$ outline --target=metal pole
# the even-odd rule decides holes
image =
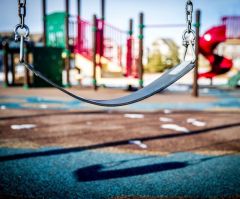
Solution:
[[[102,68],[102,56],[104,56],[104,49],[105,51],[104,46],[104,28],[105,24],[104,26],[105,16],[105,0],[101,0],[101,20],[100,22],[102,23],[100,33],[100,65]]]
[[[82,37],[81,28],[82,30],[81,23],[81,8],[82,2],[81,0],[77,0],[77,37],[76,35],[77,41],[77,47],[80,52],[81,52],[82,48]],[[80,69],[77,67],[74,68],[78,71],[78,75],[79,74],[81,73],[81,69]],[[81,85],[82,84],[81,80],[79,80],[79,84]],[[77,55],[75,54],[74,54],[75,56]]]
[[[130,19],[129,22],[129,29],[127,43],[127,47],[126,62],[126,74],[127,76],[131,76],[132,74],[132,68],[133,60],[132,51],[133,53],[132,48],[132,43],[133,27],[133,19]]]
[[[139,18],[140,23],[139,24],[139,50],[138,65],[139,81],[139,87],[142,88],[143,88],[143,75],[144,71],[143,66],[143,46],[144,30],[143,32],[144,28],[144,14],[142,13],[140,13]]]
[[[43,43],[45,47],[47,42],[46,39],[46,31],[47,33],[46,24],[46,0],[42,0],[42,8],[43,22]]]
[[[104,20],[105,20],[105,0],[101,0],[101,19]]]
[[[82,32],[81,28],[82,30],[81,23],[81,0],[77,0],[77,13],[78,17],[77,26],[78,26],[77,45],[80,51],[81,49],[82,51],[82,43],[83,39],[82,36]]]
[[[77,13],[80,18],[81,16],[81,0],[77,0]]]
[[[65,63],[66,77],[66,87],[70,87],[71,86],[70,83],[70,54],[69,37],[69,0],[65,0],[66,14],[65,24],[66,34],[66,49],[67,55]]]
[[[12,85],[15,85],[15,71],[14,58],[14,53],[12,52],[10,53],[11,61],[11,65],[12,79]]]
[[[129,22],[129,35],[132,36],[133,34],[133,19],[130,19]]]
[[[24,82],[23,87],[24,89],[28,89],[30,84],[30,76],[29,71],[25,66],[24,69],[25,70],[24,73]],[[24,54],[27,63],[29,63],[28,48],[27,44],[25,44],[24,48],[26,49],[25,52],[25,56]]]
[[[95,91],[96,91],[98,87],[97,86],[96,70],[97,64],[96,55],[97,57],[97,30],[98,32],[97,27],[97,17],[95,14],[93,17],[93,30],[92,28],[93,34],[93,55],[92,59],[93,63],[93,87]]]
[[[195,49],[196,59],[194,71],[193,84],[192,96],[195,97],[199,97],[199,93],[198,76],[199,59],[198,57],[199,53],[199,46],[200,30],[201,16],[201,12],[202,11],[198,10],[196,12],[196,25],[195,23],[196,31],[196,40]]]
[[[30,85],[30,75],[29,71],[25,66],[24,69],[25,67],[24,79],[24,83],[23,87],[24,89],[28,89]],[[28,47],[26,43],[25,45],[25,50],[26,48],[25,53],[25,55],[24,55],[26,59],[26,62],[29,63],[29,58]]]
[[[8,73],[9,69],[8,56],[8,53],[9,45],[7,41],[4,41],[3,44],[3,57],[4,73],[4,87],[10,86],[9,85]]]

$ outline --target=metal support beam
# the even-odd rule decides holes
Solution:
[[[4,74],[4,85],[5,87],[9,86],[8,72],[9,70],[8,54],[9,45],[7,41],[4,41],[3,44],[3,58]]]
[[[14,52],[10,53],[11,61],[11,66],[12,80],[12,85],[15,85],[15,70],[14,57],[14,53],[12,53]]]
[[[199,58],[199,46],[200,30],[201,16],[201,12],[202,11],[198,10],[196,12],[196,25],[195,23],[196,31],[196,39],[195,50],[196,58],[194,71],[193,84],[192,96],[195,97],[199,97],[199,93],[198,76],[199,59],[198,56]]]
[[[144,14],[142,13],[140,13],[139,18],[139,37],[138,35],[139,41],[139,50],[138,65],[139,81],[139,87],[142,88],[143,88],[143,75],[144,71],[143,64],[143,46],[144,30]]]
[[[46,38],[46,31],[47,33],[46,26],[46,0],[42,0],[42,10],[43,24],[43,43],[45,47],[46,45],[46,41],[47,43]]]
[[[80,18],[81,16],[81,4],[82,6],[81,2],[82,4],[81,0],[77,0],[77,14]]]
[[[97,64],[97,59],[96,61],[97,55],[97,30],[98,32],[97,25],[97,17],[95,14],[93,17],[93,31],[92,29],[93,33],[93,55],[92,59],[93,63],[93,87],[95,91],[96,91],[98,87],[97,86],[96,72]]]
[[[70,87],[71,86],[70,81],[70,54],[69,37],[69,0],[65,0],[65,8],[66,16],[65,23],[66,39],[66,48],[67,54],[65,62],[66,78],[66,87]]]
[[[105,0],[101,0],[101,19],[104,20],[105,20],[105,7],[106,3],[105,5]]]
[[[24,89],[28,89],[30,85],[30,75],[29,71],[25,66],[24,68],[25,72],[24,73],[24,86],[23,84]],[[29,56],[28,47],[26,43],[25,45],[25,50],[26,48],[25,52],[25,56],[24,54],[26,61],[26,63],[29,63]]]

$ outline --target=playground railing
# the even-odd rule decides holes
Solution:
[[[126,77],[136,77],[138,76],[137,65],[138,49],[137,48],[138,40],[133,37],[135,36],[129,34],[127,31],[124,31],[112,25],[105,22],[103,27],[104,29],[104,52],[103,56],[120,66],[122,67],[123,72]]]
[[[230,39],[240,39],[240,16],[226,16],[222,18],[222,22],[225,26],[226,25],[227,32],[226,35],[227,33],[227,38]]]
[[[99,33],[104,35],[103,48],[103,56],[113,62],[122,67],[124,63],[123,57],[123,53],[124,55],[126,50],[125,47],[126,43],[125,42],[127,39],[127,35],[125,31],[120,30],[120,29],[109,24],[104,21],[100,20],[99,19],[98,23],[102,23],[103,26],[99,28]],[[103,34],[102,32],[103,30]]]
[[[73,46],[75,45],[77,36],[77,17],[75,16],[70,16],[69,19],[69,44]]]
[[[101,67],[104,60],[122,68],[122,71],[125,76],[137,77],[138,69],[137,71],[138,47],[138,39],[136,39],[126,31],[124,31],[100,19],[97,19],[97,26],[94,28],[92,23],[89,22],[78,17],[71,18],[70,28],[73,33],[70,33],[70,38],[72,38],[74,42],[74,52],[80,54],[88,59],[92,60],[93,52],[93,30],[96,29],[96,55],[102,58],[97,64]]]
[[[78,53],[90,59],[91,59],[92,55],[92,50],[93,42],[92,33],[93,27],[92,23],[88,22],[88,21],[81,19],[79,18],[81,17],[77,17],[77,34],[75,42],[75,53]]]

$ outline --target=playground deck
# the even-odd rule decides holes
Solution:
[[[0,198],[132,198],[136,199],[176,197],[183,198],[207,197],[236,198],[240,196],[239,181],[240,173],[239,166],[240,160],[239,156],[240,146],[239,91],[226,92],[222,90],[210,89],[201,90],[202,97],[196,99],[191,97],[188,92],[166,92],[134,105],[116,109],[99,108],[72,100],[54,89],[31,89],[26,91],[21,88],[10,88],[1,90],[0,105],[0,173],[1,177],[0,186]],[[101,89],[96,93],[95,91],[71,89],[88,97],[111,98],[127,94],[127,92],[116,90]],[[21,126],[26,124],[31,126]]]

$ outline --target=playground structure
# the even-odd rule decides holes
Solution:
[[[137,42],[133,36],[133,22],[134,21],[130,20],[130,27],[129,31],[123,31],[117,28],[94,16],[92,24],[79,18],[78,19],[78,32],[74,49],[75,55],[75,64],[77,68],[81,71],[81,75],[83,79],[88,78],[93,78],[93,83],[96,90],[98,85],[104,84],[104,77],[110,78],[125,77],[128,85],[131,86],[131,81],[139,77],[137,67],[137,55],[134,50],[134,44]],[[93,40],[91,37],[90,31],[93,30]]]
[[[199,78],[209,78],[212,82],[212,80],[215,76],[223,74],[229,72],[233,66],[233,62],[232,60],[222,56],[220,56],[214,53],[215,49],[217,48],[220,43],[226,42],[230,40],[236,40],[234,41],[240,40],[240,16],[225,16],[227,17],[222,17],[222,24],[214,27],[205,32],[201,38],[200,39],[199,44],[199,48],[200,52],[209,62],[211,66],[211,70],[208,72],[204,72],[206,73],[199,74]],[[237,77],[239,74],[235,77],[232,78],[234,78],[234,82],[231,81],[233,87],[237,85],[238,84]]]
[[[46,15],[46,0],[43,0],[44,30],[43,40],[46,47],[56,47],[64,49],[62,55],[65,61],[66,81],[66,86],[70,86],[70,79],[71,59],[75,59],[75,65],[81,75],[78,76],[79,79],[84,79],[88,76],[91,80],[93,86],[96,90],[99,85],[104,84],[104,77],[113,78],[122,77],[126,77],[127,84],[131,85],[133,81],[139,79],[139,87],[143,87],[143,50],[144,28],[182,27],[182,24],[145,25],[143,12],[140,14],[139,35],[135,39],[133,32],[133,20],[129,21],[129,31],[123,31],[109,24],[105,20],[105,1],[102,0],[102,17],[98,19],[95,15],[92,22],[82,19],[80,9],[81,5],[80,0],[78,0],[78,16],[69,16],[69,0],[65,0],[66,8],[65,12]],[[206,40],[208,32],[202,37],[199,37],[200,19],[198,19],[200,11],[196,16],[197,41],[196,54],[202,53],[210,62],[214,69],[209,73],[199,75],[195,70],[195,75],[194,82],[198,82],[196,77],[203,77],[212,78],[217,75],[229,71],[232,65],[232,61],[226,58],[223,59],[217,55],[213,55],[213,51],[216,46],[227,39],[239,39],[238,32],[233,30],[233,27],[238,27],[235,23],[230,21],[239,21],[239,17],[224,17],[221,27],[222,33],[229,36],[222,37],[214,44]],[[25,76],[24,85],[29,85],[30,79],[29,73],[26,69]],[[5,72],[5,84],[9,85],[7,72]],[[193,83],[194,90],[196,91],[197,83]],[[10,52],[6,46],[5,52]],[[31,53],[31,49],[26,52]],[[207,48],[211,49],[205,52]],[[5,67],[6,71],[9,69]],[[223,29],[225,29],[225,34]],[[192,95],[197,96],[197,94]]]
[[[65,49],[64,56],[66,60],[67,85],[70,85],[69,71],[70,69],[70,62],[69,57],[74,53],[75,66],[79,73],[77,77],[81,82],[87,79],[91,81],[95,89],[97,89],[98,85],[104,85],[104,77],[113,78],[121,77],[121,78],[125,77],[127,85],[130,87],[133,81],[140,77],[138,73],[142,70],[138,70],[137,54],[134,48],[135,44],[138,42],[133,36],[133,20],[130,20],[129,31],[123,31],[106,22],[105,17],[105,0],[101,1],[102,8],[101,10],[102,14],[101,19],[94,15],[92,23],[81,18],[81,1],[78,1],[78,16],[69,16],[69,1],[66,0],[66,11],[61,13],[55,13],[48,15],[46,15],[46,11],[42,11],[46,16],[45,27],[46,32],[45,35],[46,45],[52,47],[61,47]],[[42,9],[46,9],[46,1],[45,4]]]
[[[142,63],[138,57],[137,47],[139,45],[141,39],[134,38],[133,33],[133,20],[130,19],[128,32],[121,30],[106,22],[105,17],[105,0],[101,1],[102,8],[101,9],[102,14],[101,18],[94,17],[92,23],[81,18],[81,1],[77,0],[78,16],[71,16],[69,13],[69,0],[65,0],[65,12],[58,12],[47,15],[46,9],[47,7],[47,0],[42,0],[43,22],[43,27],[44,31],[43,36],[43,42],[45,47],[56,48],[62,48],[63,50],[62,57],[65,63],[66,79],[66,87],[70,86],[70,74],[72,59],[75,63],[75,68],[81,73],[76,77],[81,80],[86,78],[91,79],[93,87],[97,89],[98,85],[104,84],[104,77],[113,78],[120,77],[126,79],[126,83],[130,88],[132,84],[142,86],[143,67]],[[6,57],[5,66],[5,85],[8,86],[10,85],[8,78],[9,64]],[[27,88],[30,84],[30,74],[26,70],[24,84]],[[5,57],[11,54],[11,49],[6,46]],[[15,75],[12,70],[13,80]],[[32,50],[28,50],[29,54]],[[15,65],[12,62],[11,65]]]
[[[198,74],[198,68],[196,67],[195,71],[193,87],[193,95],[196,96],[198,95],[196,90],[197,84],[197,78],[208,78],[212,81],[213,78],[219,75],[224,74],[228,72],[232,69],[233,65],[233,60],[216,54],[215,51],[219,44],[226,42],[230,43],[239,44],[240,36],[240,16],[226,16],[222,17],[220,25],[213,27],[207,31],[201,36],[199,35],[200,21],[200,11],[196,11],[196,21],[195,25],[196,29],[196,56],[198,57],[199,54],[202,54],[208,61],[212,69],[208,72]],[[184,27],[184,24],[152,24],[148,25],[145,25],[145,28],[177,28]],[[229,80],[229,86],[234,87],[238,85],[238,81],[240,81],[240,77],[239,72]]]
[[[195,75],[197,78],[208,78],[212,81],[213,78],[219,75],[224,74],[228,72],[232,69],[233,65],[233,60],[216,54],[215,51],[219,44],[226,42],[234,43],[235,45],[239,44],[240,36],[240,16],[226,16],[222,17],[220,25],[213,27],[207,31],[201,36],[199,35],[200,21],[200,10],[199,13],[196,13],[196,24],[195,22],[196,30],[196,34],[197,40],[196,45],[196,55],[201,54],[208,60],[211,67],[211,70],[208,72],[198,74],[198,68]],[[184,27],[184,24],[151,24],[149,25],[145,25],[145,28],[179,28]],[[239,72],[236,76],[232,77],[229,81],[229,86],[233,87],[237,86],[238,82],[240,79]]]
[[[194,74],[193,93],[194,97],[198,95],[196,90],[198,87],[197,83],[197,79],[203,77],[208,78],[212,80],[215,77],[219,75],[224,74],[230,71],[233,66],[233,62],[231,59],[215,54],[215,50],[220,43],[227,42],[235,41],[239,41],[240,37],[240,16],[228,16],[222,17],[222,24],[218,26],[214,27],[208,30],[201,38],[199,34],[200,30],[200,11],[197,11],[196,14],[196,41],[196,56],[198,56],[200,52],[209,62],[212,69],[208,72],[200,74],[198,72],[198,67],[196,67]],[[147,28],[170,28],[183,27],[185,24],[149,24],[151,25],[140,24],[139,27],[142,27],[142,33]],[[229,80],[229,86],[233,87],[237,86],[240,78],[238,73]],[[143,18],[143,13],[142,16]]]
[[[133,20],[130,20],[130,28],[129,32],[121,30],[107,23],[101,19],[97,19],[95,15],[92,23],[82,19],[78,16],[70,16],[69,21],[70,30],[69,34],[70,52],[65,52],[69,54],[73,53],[75,56],[75,66],[81,71],[81,75],[85,78],[93,78],[95,88],[97,87],[97,83],[103,79],[103,77],[118,77],[137,78],[138,75],[135,56],[133,57],[133,48],[134,41],[132,27]],[[47,16],[47,28],[46,45],[50,47],[59,47],[66,48],[66,39],[64,27],[66,13],[62,12],[60,13],[54,13]],[[93,62],[97,62],[94,65],[92,68]],[[96,73],[93,71],[96,70]]]

